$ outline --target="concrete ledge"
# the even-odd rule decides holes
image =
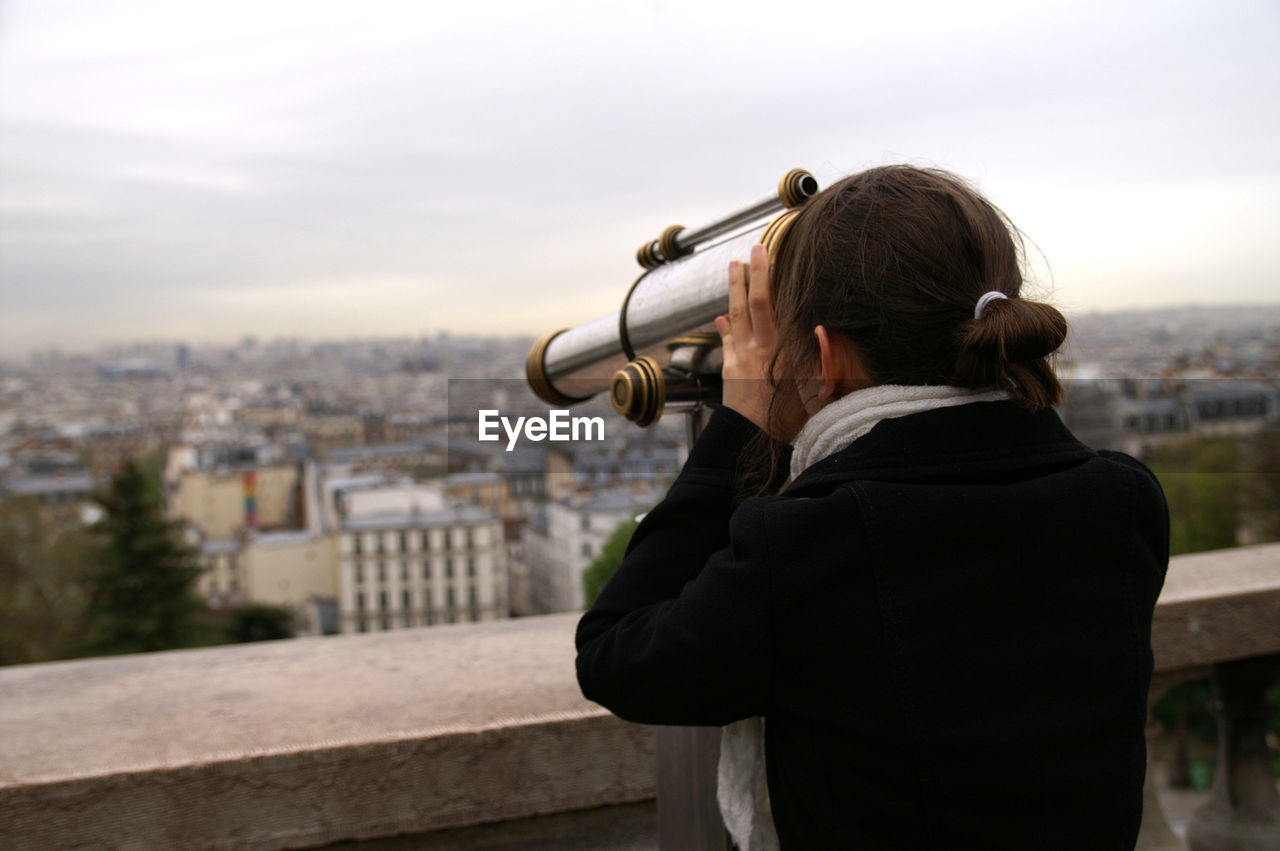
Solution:
[[[1280,653],[1280,543],[1179,556],[1171,561],[1166,583],[1156,609],[1152,632],[1156,672],[1169,672],[1212,665],[1221,662]]]
[[[522,821],[520,842],[540,846],[531,832],[566,821],[535,817],[579,812],[609,824],[611,806],[654,798],[653,730],[620,721],[580,696],[573,672],[575,614],[495,622],[0,668],[0,848],[257,848],[312,847],[346,839],[420,835],[451,829]],[[1168,672],[1280,651],[1280,544],[1175,558],[1157,610],[1153,638],[1158,670]]]
[[[16,847],[247,848],[309,847],[343,839],[417,833],[642,800],[654,796],[652,730],[618,720],[582,698],[574,680],[572,636],[574,615],[402,631],[0,669],[0,813],[0,845]]]

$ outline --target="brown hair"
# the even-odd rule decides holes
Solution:
[[[1006,216],[958,177],[939,170],[886,165],[838,181],[805,204],[777,247],[773,277],[774,310],[778,331],[770,366],[772,384],[813,371],[819,353],[812,329],[819,324],[850,342],[875,384],[934,385],[1007,389],[1020,405],[1034,411],[1058,403],[1063,390],[1047,359],[1064,341],[1068,326],[1062,314],[1050,305],[1021,298],[1023,247],[1020,235]],[[973,312],[980,297],[991,290],[1007,296],[990,302],[976,320]],[[770,422],[780,422],[780,411],[770,410]]]

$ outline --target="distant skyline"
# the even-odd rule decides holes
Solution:
[[[0,14],[0,357],[53,347],[72,352],[126,340],[232,341],[248,335],[307,339],[462,334],[538,334],[614,311],[633,277],[635,247],[673,221],[696,225],[762,197],[793,165],[812,169],[823,185],[866,166],[903,161],[948,168],[975,182],[1030,237],[1038,292],[1070,313],[1190,304],[1280,303],[1280,7],[1273,2],[900,3],[887,8],[821,3],[436,3],[230,2],[199,6],[147,0],[9,0]]]

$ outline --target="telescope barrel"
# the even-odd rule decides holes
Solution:
[[[676,235],[675,240],[678,247],[683,251],[691,250],[698,245],[722,236],[783,209],[781,201],[774,196],[720,220],[695,229],[686,229]]]
[[[644,243],[637,252],[637,260],[644,268],[651,268],[689,254],[699,246],[732,233],[766,216],[799,206],[818,193],[818,183],[811,173],[802,169],[792,169],[779,180],[777,193],[720,219],[697,228],[685,228],[679,225],[672,225],[657,239]]]
[[[634,283],[618,311],[576,327],[553,332],[536,341],[525,362],[529,386],[543,400],[556,405],[574,404],[609,389],[616,410],[643,426],[660,416],[667,401],[676,409],[715,403],[719,396],[718,357],[711,356],[719,341],[712,320],[728,311],[729,267],[732,260],[746,260],[754,243],[764,243],[772,255],[800,206],[819,191],[817,182],[810,172],[794,168],[781,178],[776,195],[692,231],[673,224],[656,240],[642,244],[636,258],[647,271]]]
[[[626,333],[636,354],[648,353],[665,362],[664,343],[684,333],[710,326],[715,317],[728,311],[728,266],[733,259],[745,260],[766,229],[764,222],[759,227],[675,261],[654,268],[640,279],[626,304]],[[620,338],[620,310],[574,328],[560,331],[542,338],[531,351],[526,366],[531,386],[540,397],[554,404],[569,404],[587,399],[608,388],[613,375],[629,361]]]

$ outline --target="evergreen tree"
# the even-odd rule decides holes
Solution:
[[[637,523],[629,518],[619,525],[605,542],[600,553],[584,571],[583,578],[585,604],[589,609],[605,585],[620,565]]]
[[[87,655],[153,651],[189,646],[199,641],[200,627],[195,616],[202,606],[192,589],[200,570],[194,550],[182,541],[179,523],[165,519],[159,482],[132,460],[112,480],[107,490],[96,498],[106,514],[93,528],[103,539],[94,568],[84,576],[88,601],[85,618],[87,639],[82,649]]]

